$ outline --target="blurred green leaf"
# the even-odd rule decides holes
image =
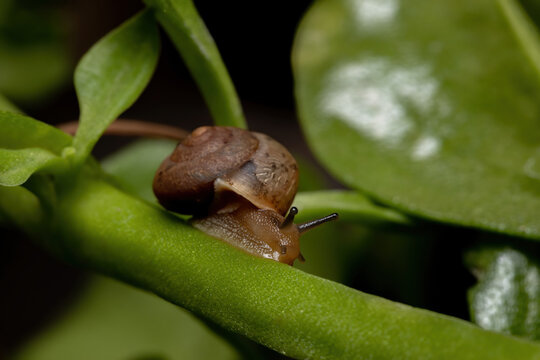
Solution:
[[[0,70],[0,92],[17,102],[26,103],[40,101],[51,96],[60,88],[68,83],[72,67],[68,45],[68,26],[67,19],[60,8],[58,1],[51,1],[1,0],[0,5]]]
[[[239,99],[236,93],[232,82],[214,41],[194,5],[192,0],[143,0],[147,5],[155,9],[155,15],[167,33],[182,56],[203,95],[212,115],[215,124],[223,126],[234,126],[242,128],[247,127]]]
[[[14,358],[19,360],[96,359],[105,360],[154,358],[195,360],[214,359],[239,359],[238,355],[233,348],[214,334],[187,312],[148,293],[103,277],[95,277],[77,300],[59,320],[46,328],[38,335],[25,344]]]
[[[155,203],[157,202],[152,189],[152,184],[155,173],[163,160],[173,152],[177,142],[166,140],[142,140],[132,144],[109,156],[102,163],[103,169],[109,174],[115,176],[123,189],[130,193],[138,196],[147,201]]]
[[[536,0],[521,0],[520,2],[533,22],[534,22],[537,27],[540,25],[540,3]]]
[[[0,110],[0,127],[3,131],[0,131],[0,148],[14,149],[18,149],[34,147],[39,147],[50,151],[59,155],[63,149],[71,144],[72,140],[70,136],[58,129],[54,127],[24,115]]]
[[[0,91],[15,100],[26,102],[31,102],[39,100],[44,97],[49,97],[56,90],[67,83],[69,79],[69,71],[71,67],[67,52],[63,45],[38,45],[22,49],[14,49],[6,44],[0,43],[0,68],[7,70],[0,72]]]
[[[46,150],[39,148],[29,148],[13,150],[14,149],[0,149],[0,186],[16,186],[24,183],[34,173],[38,171],[65,166],[66,161]]]
[[[361,259],[370,240],[371,233],[365,228],[356,224],[350,224],[346,226],[342,223],[335,222],[326,224],[301,236],[301,248],[302,254],[306,260],[304,263],[296,262],[295,267],[308,273],[327,279],[341,283],[345,283],[351,279],[351,267],[355,267],[357,261]]]
[[[478,284],[469,290],[468,296],[472,320],[483,328],[535,340],[540,340],[540,267],[538,261],[519,251],[508,247],[483,247],[469,252],[466,256],[466,262],[479,280]]]
[[[147,85],[153,73],[157,63],[159,52],[159,34],[153,16],[150,11],[144,11],[127,21],[107,35],[92,47],[84,56],[79,63],[75,72],[75,86],[79,101],[81,114],[79,127],[74,139],[74,146],[77,151],[76,157],[80,162],[90,153],[92,148],[109,124],[113,121],[135,101]]]
[[[293,204],[300,210],[296,218],[303,221],[322,217],[330,213],[335,212],[339,213],[340,220],[347,221],[358,221],[370,223],[386,223],[409,224],[410,220],[404,215],[394,210],[376,205],[363,195],[355,191],[339,190],[323,190],[319,191],[303,192],[298,193]]]
[[[0,94],[0,111],[6,111],[16,113],[21,113],[21,112],[14,104],[10,102],[7,98]]]
[[[324,189],[328,187],[325,180],[324,175],[321,170],[315,167],[309,160],[305,158],[302,155],[294,153],[293,155],[297,162],[299,170],[299,174],[298,191],[311,191]]]
[[[364,190],[378,201],[417,215],[437,220],[533,238],[540,238],[540,133],[538,129],[540,88],[537,74],[496,2],[487,0],[443,2],[424,0],[386,0],[382,2],[373,0],[318,0],[306,15],[298,31],[293,53],[296,93],[302,125],[312,149],[336,177],[352,187]]]

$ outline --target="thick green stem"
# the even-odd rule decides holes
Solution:
[[[247,127],[239,100],[231,80],[214,41],[191,0],[144,0],[146,4],[154,9],[158,20],[164,28],[180,53],[201,91],[210,110],[216,125],[226,126]]]
[[[439,359],[507,359],[511,358],[528,359],[540,357],[540,345],[484,330],[460,320],[384,300],[308,274],[286,265],[246,254],[220,241],[202,234],[176,217],[120,191],[94,175],[84,174],[75,181],[71,180],[59,186],[56,211],[38,227],[41,239],[62,258],[139,286],[220,325],[295,358],[330,359],[374,358],[381,359],[415,359],[433,356]],[[21,227],[36,229],[36,217],[41,217],[35,201],[22,201],[30,195],[20,188],[0,187],[0,208]]]

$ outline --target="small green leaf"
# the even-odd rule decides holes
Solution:
[[[298,193],[294,201],[293,205],[299,209],[298,220],[310,220],[322,217],[331,213],[335,212],[339,213],[340,220],[356,222],[387,223],[409,224],[410,220],[404,215],[394,210],[376,205],[363,195],[354,191],[330,190],[322,191],[302,192]]]
[[[0,127],[3,131],[0,131],[0,147],[10,149],[35,148],[37,147],[45,149],[59,155],[64,148],[71,145],[72,140],[70,136],[58,129],[49,125],[24,115],[5,111],[0,111]]]
[[[318,0],[308,12],[298,31],[293,53],[296,93],[302,127],[314,152],[336,177],[353,188],[361,189],[377,201],[426,218],[532,238],[540,239],[540,135],[538,130],[540,114],[540,85],[537,68],[533,64],[496,1],[486,0],[468,1],[388,0],[381,3],[371,0]]]
[[[81,60],[75,72],[75,84],[80,106],[80,124],[74,140],[74,146],[77,150],[76,159],[81,162],[90,152],[92,148],[109,124],[113,121],[135,101],[149,82],[157,63],[159,52],[159,34],[153,16],[150,11],[144,11],[127,21],[107,35],[92,47]]]
[[[147,5],[155,9],[157,18],[166,31],[180,53],[201,91],[210,110],[216,125],[246,128],[246,124],[239,99],[214,41],[194,5],[192,0],[144,0]]]
[[[34,173],[40,170],[55,168],[59,167],[65,164],[65,160],[44,149],[38,148],[26,148],[17,150],[7,149],[0,149],[0,185],[5,186],[16,186],[22,184]]]
[[[534,340],[540,340],[540,266],[538,261],[517,250],[507,247],[484,248],[470,252],[466,257],[466,261],[473,272],[479,279],[479,283],[470,290],[468,295],[472,320],[483,328],[494,331],[501,332]]]

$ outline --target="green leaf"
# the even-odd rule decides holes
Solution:
[[[417,215],[436,220],[540,239],[540,134],[538,130],[540,87],[536,70],[524,52],[497,3],[489,0],[444,2],[424,0],[401,1],[397,0],[373,1],[318,0],[306,15],[297,34],[293,56],[297,100],[303,129],[311,146],[324,165],[338,178],[352,187],[363,190],[380,202]]]
[[[66,161],[46,150],[39,148],[28,148],[15,150],[9,149],[0,149],[0,186],[16,186],[22,184],[27,181],[30,176],[37,171],[51,169],[59,169],[66,165]]]
[[[14,99],[23,102],[34,102],[49,98],[61,88],[69,83],[70,71],[73,65],[71,64],[69,59],[70,55],[66,48],[65,44],[39,44],[20,47],[12,44],[4,43],[0,40],[0,68],[5,69],[0,76],[0,91]]]
[[[434,353],[438,359],[509,359],[537,359],[540,355],[540,345],[484,330],[464,321],[384,300],[302,272],[292,267],[267,259],[257,258],[238,250],[223,242],[199,232],[176,217],[116,189],[83,168],[83,173],[58,187],[58,204],[52,217],[56,222],[44,221],[40,239],[64,259],[83,267],[108,274],[148,290],[213,322],[224,328],[243,335],[293,358],[328,359],[374,358],[379,359],[418,359]],[[0,200],[0,206],[9,206],[9,202]],[[0,199],[4,197],[4,188],[0,188]]]
[[[216,125],[226,126],[247,127],[239,100],[231,80],[214,41],[191,0],[144,0],[146,4],[154,9],[157,18],[179,51],[203,95],[212,115]]]
[[[352,191],[332,190],[321,191],[303,192],[298,193],[294,201],[293,205],[299,209],[298,220],[310,220],[322,217],[330,213],[335,212],[339,213],[340,219],[344,221],[376,223],[388,223],[409,224],[410,220],[404,215],[394,210],[375,205],[370,200],[360,193]]]
[[[0,94],[0,111],[7,111],[15,113],[21,113],[21,112],[14,104],[10,102],[7,98]]]
[[[58,129],[49,125],[24,115],[5,111],[0,111],[0,127],[2,130],[0,133],[0,148],[17,149],[36,147],[42,148],[51,151],[59,156],[64,148],[71,145],[72,140],[70,136]]]
[[[75,72],[75,84],[80,106],[80,124],[74,140],[74,146],[77,151],[76,157],[80,162],[90,153],[92,148],[109,124],[113,121],[135,101],[149,82],[157,63],[159,52],[159,34],[153,16],[150,11],[145,11],[127,21],[107,35],[92,47],[84,56],[79,63]]]
[[[481,327],[490,330],[518,336],[534,340],[540,340],[540,267],[538,261],[517,250],[507,247],[497,247],[493,248],[485,247],[468,253],[466,257],[466,262],[479,279],[478,284],[469,290],[468,296],[472,320]]]
[[[313,161],[309,160],[300,154],[295,153],[293,155],[296,160],[299,170],[298,191],[309,191],[320,190],[328,188],[323,170],[319,168],[314,165]]]
[[[187,312],[150,294],[103,277],[95,277],[73,305],[54,323],[22,346],[20,351],[12,358],[22,360],[65,359],[99,359],[103,360],[136,359],[159,355],[166,359],[202,360],[207,359],[235,359],[239,358],[233,349]]]
[[[340,221],[328,223],[313,230],[301,235],[301,251],[306,261],[302,263],[296,262],[294,267],[308,273],[330,280],[340,283],[345,283],[351,281],[353,269],[358,269],[358,263],[365,259],[366,252],[373,238],[381,240],[380,234],[374,235],[375,231],[370,231],[360,223],[351,223],[345,224]],[[313,220],[312,217],[306,220]]]
[[[68,161],[60,156],[65,148],[71,145],[72,140],[70,136],[51,126],[21,114],[4,111],[0,111],[0,152],[0,186],[16,186],[24,183],[36,172],[44,170],[56,172],[66,170]]]
[[[122,189],[145,200],[153,203],[157,202],[152,190],[153,179],[158,168],[161,163],[166,157],[170,155],[176,146],[176,142],[167,140],[141,140],[126,147],[105,159],[102,163],[102,167],[108,174],[113,175],[118,182]]]

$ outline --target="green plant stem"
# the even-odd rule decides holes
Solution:
[[[234,87],[214,41],[191,0],[144,0],[147,5],[155,9],[155,13],[158,20],[164,28],[180,53],[201,91],[210,110],[216,125],[226,126],[247,127],[243,114],[242,108]]]
[[[32,195],[20,187],[0,187],[0,209],[20,227],[40,236],[41,242],[63,259],[139,286],[222,326],[294,358],[331,359],[373,358],[382,359],[418,359],[434,353],[438,359],[507,359],[511,358],[528,359],[540,357],[540,345],[484,330],[464,321],[384,300],[308,274],[278,262],[254,257],[201,233],[171,214],[121,192],[95,174],[87,172],[57,184],[57,209],[45,217],[38,209],[39,203],[30,199]]]

